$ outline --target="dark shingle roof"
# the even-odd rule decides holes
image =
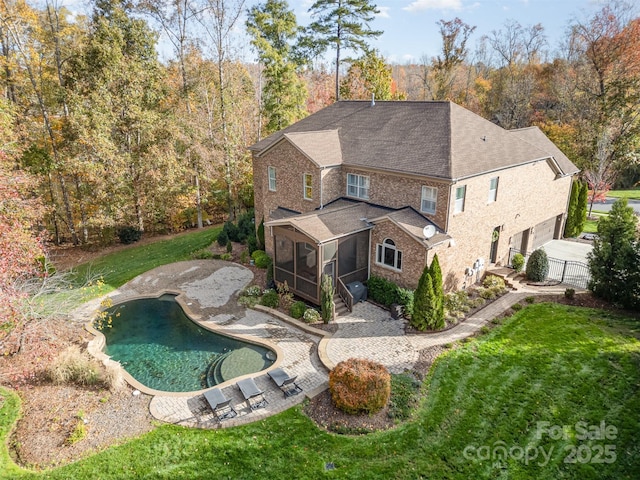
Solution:
[[[458,179],[554,156],[564,175],[578,170],[537,127],[532,127],[534,132],[512,133],[451,102],[376,102],[375,106],[363,101],[340,101],[262,140],[249,148],[259,155],[287,135],[308,155],[319,155],[314,161],[320,165],[343,163],[352,166],[368,167],[448,179]],[[297,135],[301,132],[324,132],[324,140],[331,130],[338,130],[341,158],[335,151],[338,142],[324,143],[326,149],[318,148],[324,142]]]

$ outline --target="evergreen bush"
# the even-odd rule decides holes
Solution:
[[[295,301],[291,306],[290,310],[290,314],[292,318],[298,319],[302,318],[307,308],[305,302],[301,301]]]
[[[527,263],[526,274],[527,279],[536,282],[541,282],[545,280],[549,271],[549,261],[546,252],[542,249],[536,249],[531,255]]]
[[[117,231],[117,235],[121,243],[126,245],[134,243],[140,240],[142,236],[142,231],[137,228],[133,226],[122,226]]]
[[[224,229],[218,234],[217,241],[218,245],[222,247],[226,246],[226,245],[229,240],[226,232]]]
[[[328,323],[333,320],[334,310],[334,290],[333,286],[332,277],[323,273],[321,280],[321,315],[324,323]]]
[[[261,305],[271,308],[278,308],[279,304],[279,295],[275,290],[269,289],[263,295],[260,301]]]

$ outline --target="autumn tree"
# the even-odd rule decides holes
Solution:
[[[0,333],[0,339],[8,331],[18,327],[21,321],[20,308],[24,294],[15,286],[18,281],[38,274],[44,252],[41,238],[36,234],[36,226],[41,222],[43,211],[41,203],[31,195],[34,183],[29,174],[17,168],[18,164],[16,160],[20,153],[19,135],[15,126],[15,115],[11,105],[4,99],[0,97]]]
[[[362,57],[352,62],[348,70],[347,75],[341,82],[340,93],[342,98],[353,100],[360,100],[371,99],[372,95],[377,100],[398,100],[404,98],[404,94],[396,89],[393,81],[391,68],[377,50],[367,50]]]
[[[636,162],[640,135],[640,19],[632,17],[632,5],[621,1],[610,1],[587,20],[573,22],[571,37],[572,55],[570,59],[575,73],[575,87],[584,100],[575,106],[575,114],[580,130],[580,143],[582,147],[579,165],[582,169],[590,172],[594,182],[605,185],[611,181],[616,174]]]
[[[368,47],[366,39],[379,37],[384,32],[371,29],[369,25],[379,11],[376,5],[372,4],[370,0],[316,0],[309,9],[311,16],[315,20],[308,26],[306,39],[302,40],[302,46],[306,47],[316,55],[323,53],[330,47],[335,48],[335,100],[339,100],[340,90],[339,73],[342,60],[342,49],[348,49],[359,51],[366,51]]]
[[[307,94],[305,85],[298,72],[300,66],[293,55],[292,44],[300,32],[296,19],[286,0],[268,0],[263,4],[258,4],[249,9],[246,25],[253,46],[263,67],[262,74],[266,80],[261,92],[261,101],[262,113],[266,118],[265,133],[269,134],[292,124],[306,115],[305,103]]]
[[[452,92],[456,76],[457,69],[465,62],[468,51],[467,46],[468,39],[474,31],[476,27],[465,23],[458,17],[450,21],[441,20],[437,22],[442,40],[442,52],[434,58],[432,62],[432,67],[435,86],[433,96],[433,100],[444,100],[448,99],[452,100]]]

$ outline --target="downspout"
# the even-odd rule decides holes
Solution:
[[[323,208],[323,174],[324,170],[328,167],[324,166],[322,168],[321,166],[320,177],[320,205],[319,209],[322,210]]]

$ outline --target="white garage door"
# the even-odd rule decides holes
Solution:
[[[534,228],[534,232],[532,244],[532,250],[534,250],[548,242],[554,239],[554,235],[556,223],[556,217],[551,218],[538,224]]]

